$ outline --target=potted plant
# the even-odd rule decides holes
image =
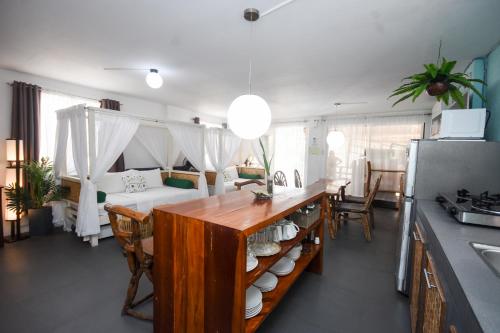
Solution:
[[[273,157],[268,161],[267,157],[262,140],[259,137],[259,143],[262,150],[264,165],[264,167],[266,175],[266,179],[267,191],[269,195],[273,195],[273,180],[271,176],[270,169],[271,171],[271,165]]]
[[[26,177],[27,188],[20,188],[16,190],[16,184],[11,184],[6,188],[7,208],[13,211],[18,211],[24,214],[28,213],[29,227],[31,236],[45,235],[51,232],[53,227],[52,220],[52,209],[49,204],[51,201],[60,200],[62,196],[61,187],[56,184],[52,163],[46,158],[42,158],[40,162],[36,161],[31,161],[23,166]]]
[[[408,81],[395,90],[389,97],[390,98],[395,96],[404,95],[394,103],[393,106],[411,97],[413,102],[425,91],[431,96],[436,97],[437,101],[443,101],[447,106],[450,100],[455,101],[461,108],[465,108],[465,103],[463,95],[460,91],[461,87],[469,88],[475,93],[484,101],[486,100],[479,90],[475,87],[473,83],[478,83],[486,85],[485,81],[470,78],[467,74],[461,72],[451,73],[456,64],[456,61],[448,61],[443,57],[440,65],[438,64],[424,64],[425,70],[424,72],[412,75],[403,79]]]

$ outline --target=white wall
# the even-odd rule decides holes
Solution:
[[[189,122],[196,116],[211,122],[222,123],[222,119],[200,114],[194,111],[126,95],[100,90],[24,73],[2,69],[0,69],[0,183],[3,184],[5,180],[6,155],[4,139],[9,138],[11,130],[11,116],[12,88],[7,84],[16,80],[38,85],[46,89],[68,94],[75,95],[97,100],[105,98],[118,100],[122,103],[121,110],[124,112],[162,120],[170,119]],[[144,167],[157,166],[154,161],[140,146],[131,144],[124,153],[127,168],[136,167]],[[4,226],[4,234],[9,229]]]

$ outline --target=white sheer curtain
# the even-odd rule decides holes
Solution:
[[[305,172],[306,146],[306,131],[304,126],[288,125],[290,126],[281,126],[275,128],[271,139],[274,143],[274,157],[272,167],[274,171],[283,171],[286,177],[288,187],[294,187],[294,170],[298,171],[301,177],[302,182],[305,184],[304,176]]]
[[[144,126],[140,126],[136,133],[134,137],[151,155],[156,162],[165,170],[168,168],[168,157],[167,159],[168,143],[167,138],[168,134],[167,130],[163,128],[159,128]]]
[[[410,140],[422,138],[424,125],[427,116],[420,116],[383,117],[371,118],[351,118],[331,120],[328,124],[329,132],[336,131],[342,132],[345,138],[345,142],[334,149],[329,147],[327,163],[327,178],[342,181],[352,181],[351,185],[347,187],[347,193],[363,197],[364,173],[366,160],[371,161],[373,169],[396,170],[404,170],[406,161],[406,147]],[[394,191],[399,188],[399,173],[384,173],[380,190]]]
[[[67,145],[69,134],[69,113],[59,112],[61,113],[57,113],[56,128],[54,155],[54,172],[56,177],[59,178],[67,174]]]
[[[230,131],[225,129],[215,128],[206,128],[205,143],[206,149],[211,163],[214,167],[216,172],[215,189],[215,195],[225,193],[223,170],[230,165],[233,158],[240,146],[241,140]]]
[[[205,162],[204,128],[205,127],[198,126],[178,124],[169,124],[168,128],[172,136],[186,157],[200,173],[198,185],[201,197],[208,197],[208,189],[205,174],[206,167]]]
[[[84,104],[88,106],[99,107],[99,101],[60,93],[44,90],[42,90],[41,95],[40,118],[40,157],[47,157],[54,162],[56,158],[55,154],[57,149],[56,143],[57,139],[57,129],[58,119],[55,111],[82,104]],[[76,171],[73,163],[72,152],[72,146],[65,145],[67,148],[66,161],[62,170],[65,174],[75,174]],[[71,133],[68,133],[69,137],[71,137]]]
[[[56,154],[56,172],[60,174],[67,142],[67,130],[68,118],[71,128],[73,157],[76,170],[80,179],[81,187],[78,206],[76,233],[80,236],[97,235],[100,231],[97,200],[97,189],[96,184],[116,160],[123,151],[134,135],[139,125],[139,121],[135,119],[121,116],[95,113],[95,125],[97,136],[95,140],[97,150],[95,158],[92,163],[92,174],[89,176],[89,157],[87,145],[87,119],[84,105],[79,105],[64,110],[60,110],[57,115],[58,121],[57,127],[59,131],[58,136]]]

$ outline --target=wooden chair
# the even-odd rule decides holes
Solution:
[[[364,234],[367,241],[371,241],[372,238],[371,233],[371,229],[373,228],[374,224],[373,210],[371,208],[374,199],[377,192],[379,188],[382,177],[381,174],[377,179],[374,187],[368,196],[363,204],[357,203],[350,203],[340,202],[334,209],[334,221],[335,225],[334,230],[338,230],[340,227],[340,221],[342,217],[346,220],[356,219],[347,215],[349,214],[356,214],[360,216],[363,227]]]
[[[285,174],[281,171],[276,171],[274,175],[274,185],[281,186],[287,187],[287,182]]]
[[[143,213],[137,212],[122,206],[116,206],[106,205],[105,209],[108,213],[109,218],[114,236],[121,246],[127,259],[129,269],[132,275],[129,282],[126,298],[122,310],[122,315],[129,315],[136,318],[144,320],[153,320],[153,316],[145,314],[133,309],[153,297],[153,293],[135,302],[141,276],[145,275],[153,284],[153,277],[152,273],[153,263],[152,237],[153,231],[153,222],[151,216]]]
[[[302,184],[300,175],[297,169],[294,170],[294,175],[295,187],[298,188],[302,188]]]

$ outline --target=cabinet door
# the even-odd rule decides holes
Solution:
[[[433,260],[430,254],[426,252],[425,262],[421,278],[423,281],[421,291],[423,290],[423,299],[422,328],[421,332],[428,333],[442,333],[444,328],[446,305],[445,296],[438,277]]]
[[[412,246],[413,250],[412,259],[412,267],[410,291],[410,309],[411,329],[413,333],[417,332],[417,324],[419,309],[419,299],[421,279],[422,265],[423,260],[424,256],[424,243],[422,238],[422,234],[417,224],[415,222],[412,232]]]

